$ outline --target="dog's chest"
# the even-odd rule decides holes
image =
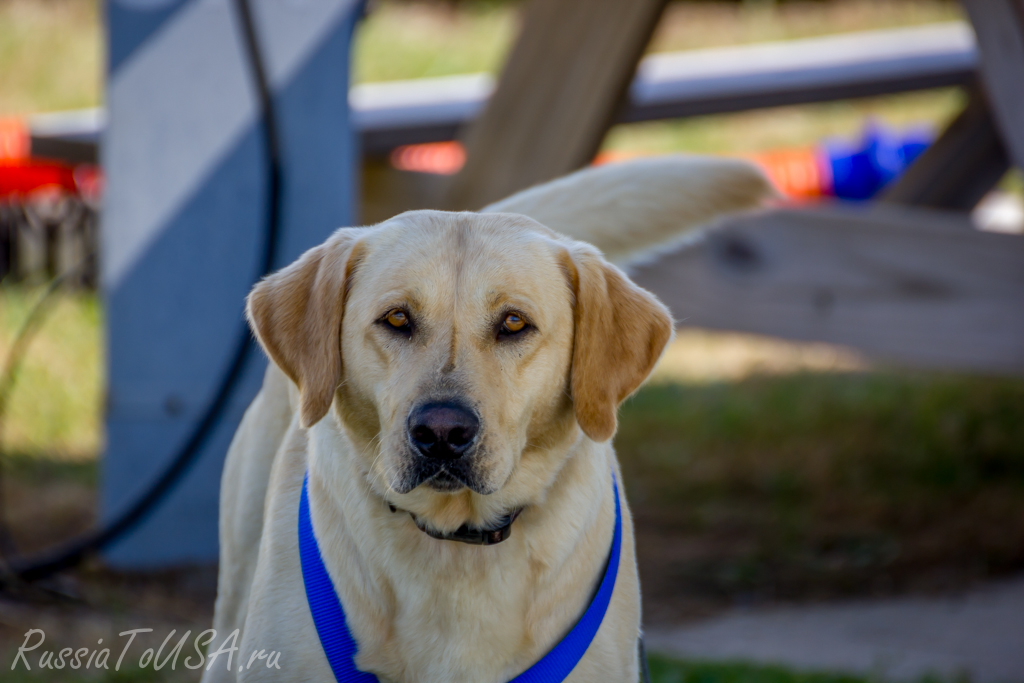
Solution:
[[[370,614],[352,615],[353,627],[359,640],[359,663],[361,668],[379,672],[383,679],[413,683],[444,681],[474,683],[502,683],[530,664],[537,654],[538,624],[533,615],[538,605],[537,587],[531,579],[529,567],[489,567],[490,571],[469,571],[444,563],[437,566],[423,566],[391,574],[377,597],[387,608],[376,619]],[[490,552],[497,548],[467,548],[476,552]]]

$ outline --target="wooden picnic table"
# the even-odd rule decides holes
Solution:
[[[963,0],[976,36],[980,63],[976,86],[968,87],[969,103],[932,145],[883,196],[863,207],[784,208],[735,217],[708,230],[708,238],[634,271],[634,277],[668,303],[681,325],[750,332],[803,340],[820,340],[858,348],[875,356],[908,364],[991,372],[1024,373],[1024,236],[984,233],[974,228],[967,213],[1002,177],[1011,164],[1024,169],[1024,3],[1020,0]],[[446,208],[477,208],[510,193],[578,169],[592,160],[610,126],[618,119],[639,62],[667,0],[533,0],[526,8],[522,30],[485,109],[463,134],[467,163],[447,188]]]

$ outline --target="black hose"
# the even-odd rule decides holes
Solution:
[[[32,339],[45,320],[50,304],[66,278],[79,270],[79,266],[53,278],[34,305],[16,333],[4,363],[0,377],[0,555],[8,555],[16,552],[16,547],[9,530],[5,513],[5,501],[2,482],[4,465],[2,448],[9,400],[15,385],[16,377]],[[87,257],[86,262],[93,260]]]
[[[221,381],[215,396],[183,447],[156,480],[130,507],[105,526],[86,533],[53,550],[44,552],[35,557],[12,559],[9,564],[9,572],[24,581],[36,580],[77,565],[88,556],[105,548],[139,524],[175,486],[194,463],[202,448],[221,419],[255,346],[247,327],[243,327],[239,333],[231,363]],[[267,274],[274,266],[281,221],[282,168],[273,96],[259,46],[259,42],[249,0],[234,0],[249,62],[260,105],[267,159],[267,219],[265,245],[259,275]]]

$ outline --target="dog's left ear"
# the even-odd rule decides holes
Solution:
[[[642,384],[652,370],[672,336],[673,322],[668,309],[651,294],[636,285],[620,270],[606,261],[596,249],[587,244],[578,242],[570,247],[567,268],[575,296],[575,330],[571,374],[571,391],[577,422],[587,436],[596,441],[609,440],[617,430],[617,407]]]
[[[341,333],[346,286],[357,258],[355,253],[358,238],[367,230],[360,228],[345,228],[337,231],[324,243],[305,252],[296,262],[266,277],[255,286],[247,300],[247,317],[256,336],[269,357],[299,387],[301,425],[307,428],[322,419],[329,409],[342,376]]]

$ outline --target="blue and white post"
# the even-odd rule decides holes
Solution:
[[[258,96],[233,0],[109,0],[108,9],[109,42],[108,123],[101,154],[107,180],[102,229],[101,263],[108,332],[107,446],[102,471],[102,519],[109,520],[138,498],[173,458],[210,403],[227,368],[243,323],[243,299],[258,276],[266,232],[268,173]],[[355,219],[357,153],[348,107],[350,41],[361,8],[358,0],[251,0],[260,45],[274,96],[282,166],[282,210],[277,268]],[[220,424],[184,480],[143,523],[107,551],[106,561],[118,567],[149,567],[217,560],[217,501],[223,459],[235,428],[261,382],[265,361],[254,354]]]

